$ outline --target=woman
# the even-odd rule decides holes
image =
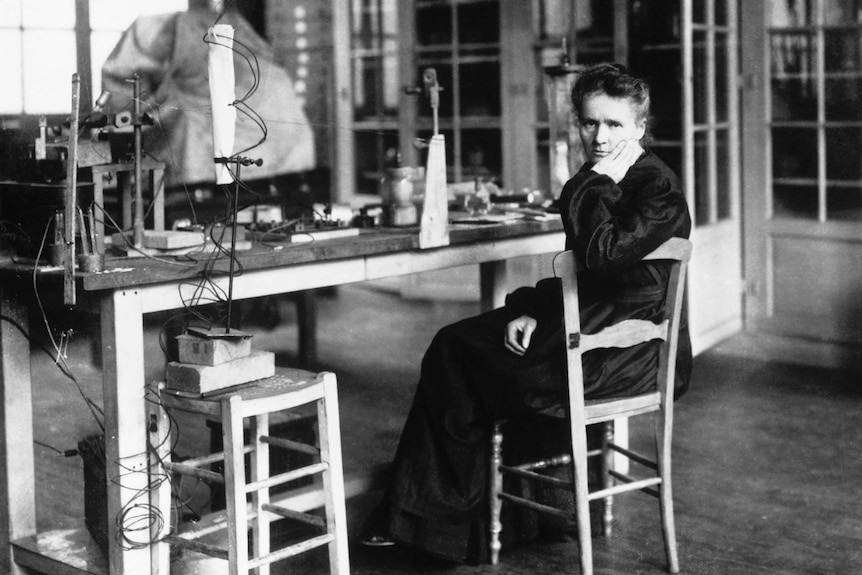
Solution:
[[[520,288],[508,296],[505,307],[442,328],[426,352],[417,391],[396,452],[391,483],[383,503],[372,517],[363,542],[370,545],[401,544],[443,558],[461,562],[476,551],[484,521],[489,435],[494,418],[513,418],[566,399],[565,354],[561,297],[558,279],[545,279],[532,288]],[[688,237],[691,225],[687,205],[678,178],[661,160],[641,146],[649,120],[649,87],[616,64],[600,64],[584,71],[573,88],[572,100],[588,162],[565,186],[558,201],[566,235],[566,249],[574,249],[589,270],[579,277],[582,329],[589,334],[624,318],[654,319],[660,315],[667,272],[665,264],[640,262],[641,258],[671,237]],[[585,396],[591,398],[630,395],[654,388],[658,374],[655,342],[624,350],[593,350],[584,356]],[[691,351],[687,328],[682,321],[678,354],[676,396],[686,391],[691,368]]]

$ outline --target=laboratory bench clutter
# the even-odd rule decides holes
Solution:
[[[0,519],[10,526],[3,538],[0,571],[149,574],[168,572],[178,537],[191,546],[240,565],[260,565],[317,545],[331,547],[330,562],[334,573],[346,573],[343,500],[368,491],[375,477],[340,477],[337,438],[338,403],[332,391],[335,379],[325,374],[286,375],[269,350],[259,349],[251,335],[238,328],[231,312],[234,302],[283,294],[308,294],[317,289],[469,265],[479,265],[481,306],[486,310],[503,303],[507,259],[562,251],[564,244],[563,228],[551,202],[532,192],[510,193],[483,181],[436,185],[437,195],[415,185],[416,173],[403,169],[388,173],[383,193],[355,205],[311,204],[310,209],[290,212],[283,204],[264,202],[242,205],[236,187],[227,185],[221,222],[167,221],[151,195],[145,211],[139,189],[128,193],[130,226],[104,219],[94,185],[78,177],[71,207],[69,182],[37,183],[3,182],[0,201],[17,202],[13,212],[21,219],[4,223],[3,256],[0,260],[0,381],[4,394],[0,442],[32,445],[34,424],[30,367],[31,331],[63,329],[60,311],[83,314],[95,321],[102,381],[101,438],[80,438],[90,457],[89,473],[97,487],[77,530],[36,530],[36,465],[32,450],[4,449],[0,481],[17,495],[0,509]],[[154,442],[154,431],[163,439],[171,433],[158,397],[170,388],[174,404],[210,397],[201,409],[221,419],[227,442],[238,437],[228,396],[264,381],[266,400],[248,399],[254,415],[284,402],[270,398],[293,395],[294,388],[327,390],[292,403],[326,403],[316,411],[330,440],[326,446],[264,434],[271,448],[287,447],[315,461],[285,477],[260,477],[253,488],[331,471],[323,491],[305,485],[277,494],[258,511],[242,517],[241,505],[226,505],[234,512],[206,518],[204,530],[227,523],[240,533],[245,518],[287,516],[324,530],[312,540],[284,550],[254,549],[244,558],[196,541],[189,526],[155,519],[171,517],[175,496],[164,478],[168,469],[210,479],[210,455],[200,467],[172,462],[165,441]],[[168,363],[162,388],[145,379],[145,317],[161,312],[190,318],[175,343],[183,355]],[[300,325],[300,344],[313,348],[314,321]],[[235,469],[226,484],[237,488],[242,456],[223,460]],[[313,510],[326,507],[329,520],[322,523]],[[141,169],[158,168],[142,158]]]

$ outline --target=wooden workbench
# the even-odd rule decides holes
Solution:
[[[564,250],[564,235],[559,220],[548,221],[518,221],[495,225],[451,226],[449,246],[420,251],[417,230],[363,230],[360,236],[307,243],[259,246],[238,255],[243,274],[234,277],[233,296],[235,300],[288,293],[479,263],[483,308],[488,309],[502,304],[507,259]],[[29,345],[25,332],[28,323],[27,290],[32,291],[33,268],[5,262],[0,265],[0,383],[3,400],[0,425],[0,572],[23,573],[22,566],[49,573],[134,575],[167,573],[168,552],[164,544],[145,545],[131,550],[111,544],[108,565],[77,549],[82,540],[68,534],[36,534],[35,512],[32,397],[30,386]],[[147,428],[144,358],[144,314],[182,308],[205,264],[178,266],[147,259],[111,260],[103,273],[82,275],[78,279],[79,306],[98,313],[101,325],[101,349],[105,421],[107,478],[120,478],[120,482],[108,481],[109,541],[116,542],[117,528],[113,519],[132,502],[136,493],[148,487]],[[40,294],[62,289],[62,273],[37,273]],[[228,282],[228,259],[221,259],[210,279],[227,294]],[[170,495],[165,488],[150,500],[168,515]]]

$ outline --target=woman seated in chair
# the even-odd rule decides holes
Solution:
[[[362,542],[369,545],[400,544],[454,562],[476,557],[485,518],[490,433],[494,419],[518,417],[566,400],[566,360],[560,283],[552,277],[508,295],[505,307],[441,328],[424,356],[418,388],[396,452],[391,480],[383,501],[369,519]],[[661,263],[639,261],[671,237],[688,237],[691,225],[687,204],[678,177],[653,153],[642,147],[650,116],[649,86],[616,64],[599,64],[582,72],[573,89],[572,100],[588,162],[565,186],[558,201],[566,235],[566,249],[574,250],[589,271],[579,275],[582,331],[589,334],[625,318],[654,319],[661,316],[668,269]],[[657,376],[656,342],[624,350],[593,350],[584,356],[585,395],[587,399],[638,394],[655,388]],[[675,389],[677,397],[687,389],[691,368],[691,347],[685,320],[681,322]]]

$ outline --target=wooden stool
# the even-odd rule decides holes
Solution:
[[[159,441],[152,442],[161,452],[158,463],[169,473],[187,475],[225,485],[227,522],[220,526],[228,532],[228,549],[199,541],[194,531],[166,536],[167,543],[228,560],[230,575],[246,574],[255,568],[260,575],[268,575],[270,564],[324,545],[329,545],[330,573],[342,575],[349,574],[349,566],[336,378],[333,373],[326,372],[318,374],[294,369],[280,369],[276,375],[204,396],[195,396],[161,387],[160,404],[165,408],[219,417],[222,425],[224,451],[178,463],[171,462],[166,446],[167,426],[159,424]],[[271,503],[269,488],[298,479],[319,474],[322,478],[326,519]],[[313,403],[317,404],[319,447],[269,435],[269,414]],[[286,517],[322,528],[321,534],[273,551],[270,547],[270,523]],[[269,447],[314,455],[315,463],[270,477]],[[251,418],[251,436],[248,446],[244,441],[244,418]],[[206,467],[217,461],[224,461],[224,474],[213,472]],[[246,484],[245,456],[250,453],[249,480]],[[252,550],[250,554],[247,535],[249,523],[252,531]],[[250,507],[246,495],[251,494]]]

